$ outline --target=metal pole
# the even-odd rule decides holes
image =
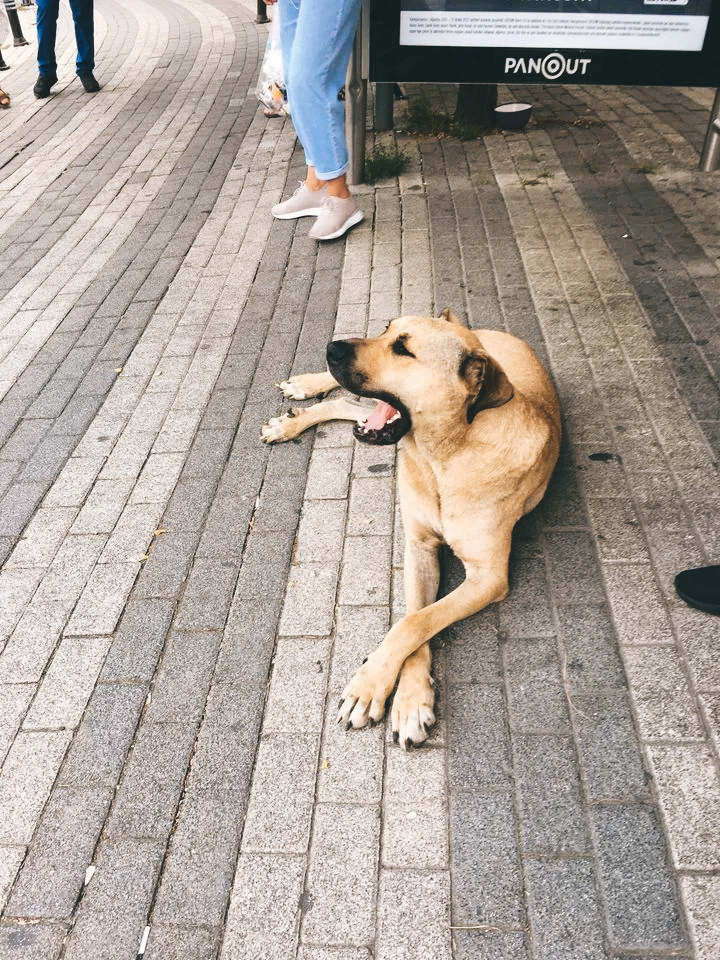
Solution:
[[[363,67],[364,44],[363,40],[368,6],[363,2],[359,24],[357,29],[348,71],[346,86],[346,130],[349,142],[350,175],[349,179],[352,184],[364,183],[366,113],[367,109],[367,81]]]
[[[392,130],[394,121],[394,90],[395,84],[391,82],[378,82],[375,86],[375,128],[377,132]]]
[[[256,23],[261,24],[270,22],[267,13],[266,5],[264,0],[257,0],[257,14],[255,20]]]
[[[720,168],[720,88],[717,88],[713,106],[711,110],[710,120],[700,160],[699,169],[703,172],[712,172]]]
[[[5,0],[5,5],[6,13],[14,39],[14,46],[19,46],[28,45],[28,41],[24,37],[20,23],[15,0]]]

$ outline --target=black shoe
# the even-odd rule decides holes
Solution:
[[[52,86],[57,82],[57,76],[40,74],[34,86],[33,91],[36,98],[45,98],[50,95]]]
[[[92,72],[88,71],[78,74],[80,80],[84,88],[85,92],[90,93],[99,91],[101,88],[98,82]]]
[[[689,605],[704,612],[720,615],[720,565],[713,565],[683,571],[675,577],[675,586],[678,596]]]

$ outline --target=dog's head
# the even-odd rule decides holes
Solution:
[[[375,444],[394,444],[410,430],[434,421],[471,423],[480,411],[507,403],[513,397],[513,388],[501,368],[480,346],[476,337],[456,321],[448,309],[439,318],[403,317],[391,321],[384,333],[375,338],[334,341],[327,346],[327,361],[331,373],[342,386],[356,394],[380,400],[365,423],[355,428],[355,435],[364,442]]]

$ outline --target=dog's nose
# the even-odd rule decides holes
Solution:
[[[338,340],[329,343],[326,350],[326,357],[329,364],[342,364],[350,355],[352,351],[352,346],[348,341]]]

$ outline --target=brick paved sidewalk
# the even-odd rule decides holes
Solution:
[[[367,220],[340,242],[318,246],[307,237],[308,222],[273,221],[268,210],[303,174],[290,123],[261,117],[253,93],[265,37],[250,0],[97,0],[98,77],[104,90],[88,97],[75,79],[68,7],[61,8],[59,84],[46,102],[32,98],[35,47],[9,49],[3,84],[14,100],[0,122],[0,955],[27,960],[199,960],[663,960],[717,960],[720,940],[720,624],[677,602],[671,580],[681,567],[720,559],[718,456],[720,444],[720,179],[696,171],[712,92],[641,88],[512,88],[536,107],[527,130],[468,143],[397,138],[411,156],[410,170],[397,181],[357,189]],[[328,425],[284,447],[262,447],[259,426],[286,406],[273,384],[290,373],[321,368],[328,339],[377,331],[399,311],[435,312],[448,305],[473,325],[507,329],[534,344],[558,381],[567,431],[561,461],[547,499],[516,531],[510,598],[436,638],[439,722],[427,747],[405,754],[382,727],[348,734],[333,723],[337,695],[355,666],[403,609],[393,450],[356,445],[346,424]],[[447,556],[445,589],[462,575]],[[431,100],[453,100],[451,89],[427,88]],[[32,8],[21,12],[24,34],[32,39]]]

